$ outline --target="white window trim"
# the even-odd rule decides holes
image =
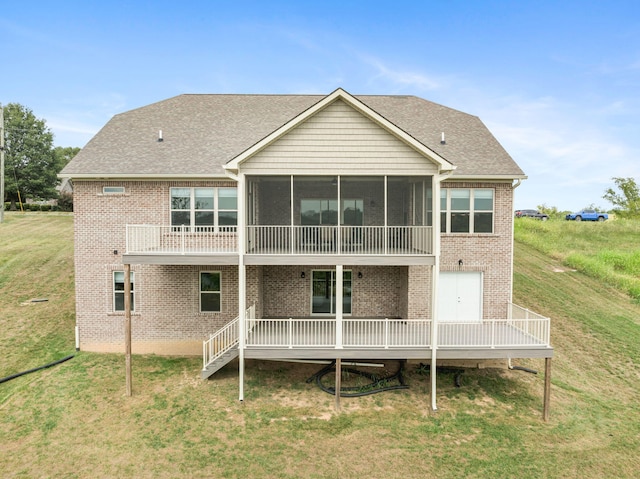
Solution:
[[[122,273],[124,278],[124,270],[113,270],[111,276],[112,302],[111,312],[116,313],[124,313],[125,311],[124,306],[122,310],[116,309],[116,294],[122,294],[124,300],[124,291],[116,291],[116,273]],[[131,294],[133,298],[131,312],[135,312],[135,306],[137,301],[135,298],[137,297],[136,293],[135,282],[135,272],[131,270],[130,274],[131,282]]]
[[[169,187],[169,221],[172,227],[179,227],[183,225],[174,225],[172,222],[173,212],[178,211],[182,212],[189,211],[190,225],[184,225],[190,229],[194,229],[198,227],[212,228],[215,233],[224,232],[236,232],[238,225],[219,225],[219,213],[224,212],[235,212],[237,217],[238,209],[223,209],[219,208],[219,189],[235,189],[237,193],[237,187],[232,186],[216,187],[209,187],[205,186],[199,187]],[[195,205],[195,189],[208,189],[213,191],[213,209],[208,209],[196,210]],[[172,209],[172,189],[188,189],[190,192],[190,209]],[[213,225],[195,225],[196,212],[211,212],[213,215]]]
[[[199,309],[199,313],[206,314],[217,314],[222,312],[222,284],[223,276],[221,271],[203,270],[198,272],[197,280],[198,282],[198,293]],[[220,278],[220,290],[216,292],[212,291],[202,291],[201,286],[201,275],[204,273],[218,274]],[[216,293],[220,295],[220,309],[217,311],[204,311],[202,308],[202,295],[211,293]]]
[[[445,224],[446,228],[441,234],[464,235],[486,235],[495,234],[495,211],[496,195],[495,188],[485,187],[473,188],[455,187],[453,188],[441,188],[441,195],[446,193],[446,201],[445,208],[442,212],[446,214]],[[475,195],[475,191],[492,190],[492,210],[478,210],[477,213],[491,213],[492,217],[491,232],[475,232]],[[454,190],[467,190],[470,192],[469,203],[469,210],[451,210],[451,196],[450,192]],[[451,232],[451,212],[456,213],[469,212],[469,230],[464,232]]]

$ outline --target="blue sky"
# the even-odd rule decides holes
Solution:
[[[614,177],[633,177],[640,182],[640,1],[479,1],[277,1],[100,1],[3,2],[0,8],[0,103],[18,102],[32,109],[54,132],[56,146],[83,146],[113,115],[183,93],[329,93],[340,86],[352,94],[412,94],[480,117],[530,178],[516,190],[516,208],[533,208],[542,204],[572,211],[591,204],[610,208],[602,196]]]

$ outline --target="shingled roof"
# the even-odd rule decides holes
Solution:
[[[223,177],[225,164],[324,98],[320,95],[267,95],[185,94],[114,116],[61,172],[61,176],[74,178],[173,177]],[[455,166],[454,178],[524,178],[523,172],[486,127],[479,118],[414,96],[364,96],[354,96],[364,104]],[[441,144],[441,136],[444,131],[446,142]],[[161,129],[163,141],[157,141]]]

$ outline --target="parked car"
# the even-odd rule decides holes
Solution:
[[[541,211],[530,209],[524,209],[522,210],[516,210],[515,212],[515,216],[519,218],[522,217],[529,217],[542,220],[543,221],[545,221],[549,219],[549,215],[539,212]]]
[[[585,221],[604,221],[608,219],[608,214],[606,213],[598,212],[592,209],[585,209],[574,213],[566,214],[566,220]]]

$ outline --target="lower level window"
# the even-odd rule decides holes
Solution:
[[[221,312],[221,272],[200,272],[200,312]]]
[[[125,311],[124,301],[125,299],[125,275],[124,271],[113,271],[113,290],[114,294],[113,301],[113,307],[114,311]],[[130,292],[131,304],[131,311],[134,311],[134,272],[130,272],[130,276],[131,288]]]

